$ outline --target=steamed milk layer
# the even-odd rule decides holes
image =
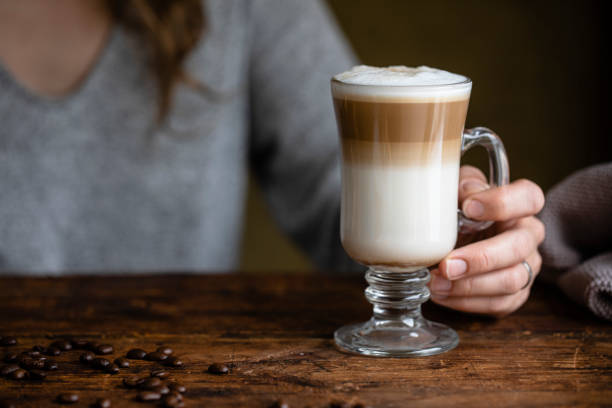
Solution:
[[[426,67],[412,68],[401,67],[379,68],[361,66],[336,76],[332,84],[334,103],[342,145],[343,163],[342,174],[343,178],[341,232],[343,246],[351,257],[364,264],[395,270],[411,270],[435,264],[453,249],[456,240],[458,179],[461,138],[472,84],[465,77]]]

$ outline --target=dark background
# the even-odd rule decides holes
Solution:
[[[576,170],[593,164],[612,160],[612,146],[609,129],[610,109],[610,65],[605,59],[609,53],[610,15],[605,1],[431,0],[327,0],[328,4],[362,62],[371,65],[427,65],[466,75],[472,79],[473,87],[466,127],[485,125],[496,131],[504,141],[509,157],[512,179],[528,178],[538,183],[545,190]],[[242,263],[244,270],[297,270],[310,268],[308,261],[277,230],[270,218],[256,188],[252,188],[249,201]],[[464,162],[486,168],[485,152],[474,151],[466,154]]]

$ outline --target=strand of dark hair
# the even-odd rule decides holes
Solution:
[[[178,82],[183,81],[191,82],[184,68],[185,59],[197,44],[205,28],[204,12],[201,0],[106,0],[115,21],[122,25],[137,35],[147,49],[149,57],[149,64],[157,82],[158,100],[158,121],[161,122],[169,112],[174,89]]]

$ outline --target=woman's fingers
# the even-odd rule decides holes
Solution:
[[[509,184],[499,187],[488,189],[468,195],[465,195],[464,200],[460,202],[462,210],[467,216],[476,220],[481,220],[504,221],[522,217],[531,216],[536,214],[544,207],[544,195],[540,187],[529,180],[521,179]],[[469,185],[467,182],[462,185],[464,189]]]
[[[541,221],[532,216],[517,221],[513,228],[486,240],[479,241],[454,250],[439,264],[439,274],[450,281],[462,278],[513,266],[524,260],[537,249],[538,245],[543,241],[545,234],[545,228]]]
[[[472,166],[465,165],[460,168],[459,195],[459,203],[462,203],[469,195],[489,189],[486,178],[482,171]]]
[[[441,297],[432,296],[432,301],[438,304],[460,311],[471,313],[485,314],[500,317],[507,315],[513,312],[523,305],[529,296],[530,288],[526,288],[513,295],[491,296],[461,297]]]
[[[522,262],[509,267],[498,270],[453,281],[445,279],[437,271],[432,271],[432,278],[429,285],[432,295],[440,299],[449,297],[492,296],[512,295],[519,292],[525,288],[527,283],[531,284],[540,270],[542,261],[539,253],[535,251],[525,259],[529,264],[532,270],[533,274],[530,281],[528,270]]]

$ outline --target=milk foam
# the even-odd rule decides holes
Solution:
[[[389,99],[405,102],[413,99],[420,101],[431,99],[436,100],[455,100],[468,98],[471,90],[471,81],[465,76],[438,69],[425,66],[413,67],[400,66],[378,67],[361,65],[334,76],[335,81],[331,85],[336,95],[344,94],[348,97],[380,100]]]
[[[343,163],[343,181],[341,221],[341,237],[344,248],[351,257],[365,264],[384,267],[388,270],[400,270],[407,271],[436,264],[452,250],[455,244],[457,231],[457,204],[459,167],[456,163],[401,167],[354,164]]]

